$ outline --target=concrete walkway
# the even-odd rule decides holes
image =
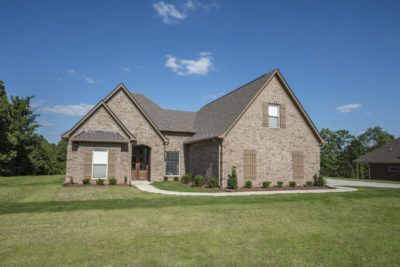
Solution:
[[[357,189],[345,187],[338,187],[335,189],[328,189],[306,190],[292,190],[270,191],[264,191],[242,192],[215,192],[217,193],[209,192],[182,192],[162,190],[157,188],[152,185],[147,181],[131,181],[131,185],[135,186],[140,190],[145,192],[162,194],[167,195],[192,196],[240,196],[259,195],[263,195],[286,194],[294,194],[301,193],[299,194],[310,193],[327,193],[344,192],[348,192],[357,191]]]
[[[337,187],[338,186],[348,186],[363,187],[367,187],[386,188],[400,188],[400,184],[390,183],[382,183],[376,182],[360,181],[346,180],[330,178],[326,178],[327,184],[331,186]]]

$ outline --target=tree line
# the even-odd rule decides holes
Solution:
[[[37,119],[38,115],[31,106],[32,96],[24,97],[14,96],[8,97],[6,91],[3,81],[0,80],[0,176],[19,175],[34,175],[61,174],[65,172],[66,152],[66,142],[61,141],[57,144],[50,143],[41,135],[36,131],[39,126]]]
[[[49,143],[44,137],[36,132],[39,125],[37,121],[38,115],[31,106],[32,96],[24,97],[14,96],[8,97],[6,91],[3,81],[0,80],[0,176],[9,175],[34,175],[61,174],[65,173],[66,153],[66,141],[60,141],[56,144]],[[358,157],[395,139],[393,135],[385,131],[380,127],[374,127],[357,136],[352,134],[347,130],[341,130],[335,131],[325,128],[320,131],[320,133],[325,142],[321,147],[321,175],[325,176],[340,177],[355,177],[355,166],[352,161]]]

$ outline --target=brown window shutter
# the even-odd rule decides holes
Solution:
[[[285,128],[287,127],[286,118],[286,106],[285,104],[281,104],[280,107],[280,126],[281,128]]]
[[[92,176],[92,151],[90,150],[88,151],[84,151],[84,156],[83,163],[84,165],[83,178],[89,178],[89,180]]]
[[[304,155],[302,151],[300,153],[299,151],[298,164],[298,177],[299,179],[303,179],[304,177]]]
[[[298,152],[296,151],[292,151],[292,163],[293,177],[294,179],[298,178]]]
[[[116,151],[114,150],[109,150],[108,155],[108,178],[115,178],[116,174],[115,170],[116,162]]]
[[[262,125],[263,127],[267,127],[269,126],[268,123],[268,103],[264,102],[262,104]]]
[[[245,180],[255,179],[256,177],[256,152],[254,149],[250,150],[246,149],[245,151],[244,149],[244,165],[243,167],[244,173],[243,175]]]
[[[251,165],[250,163],[251,169],[251,178],[254,179],[256,178],[256,154],[255,150],[253,150],[250,159],[251,157]]]

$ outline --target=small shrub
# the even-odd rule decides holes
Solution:
[[[283,181],[277,181],[277,187],[282,187],[284,183]]]
[[[237,187],[237,177],[236,168],[237,167],[233,166],[231,172],[231,173],[232,174],[228,175],[227,186],[228,189],[236,189]]]
[[[124,176],[124,184],[127,184],[128,178],[127,180],[127,176]]]
[[[313,181],[306,181],[305,186],[307,187],[311,187],[313,185]]]
[[[203,186],[205,184],[205,180],[203,176],[199,175],[197,175],[194,177],[194,181],[192,185],[192,186],[199,187]]]
[[[262,187],[264,188],[268,188],[270,186],[271,182],[269,181],[265,181],[262,183]]]
[[[192,179],[191,174],[186,174],[182,176],[181,179],[181,183],[185,184],[189,184],[190,183]]]
[[[104,179],[97,179],[96,182],[97,185],[104,185]]]
[[[88,178],[84,178],[82,181],[83,184],[85,185],[89,185],[90,183],[90,179]]]
[[[70,185],[74,184],[74,181],[72,176],[69,176],[69,184],[72,184]]]
[[[314,185],[322,187],[326,185],[326,180],[321,176],[320,176],[314,181]]]
[[[247,182],[246,180],[244,187],[250,189],[252,186],[252,182],[248,180]]]
[[[179,180],[179,178],[180,177],[177,176],[173,177],[173,181],[176,182],[180,181]]]
[[[113,177],[112,177],[110,178],[109,179],[109,185],[116,185],[117,183],[117,179]]]
[[[213,188],[217,187],[218,185],[218,179],[214,177],[211,177],[208,181],[208,187]]]
[[[163,181],[166,182],[167,182],[169,177],[168,176],[164,176]]]
[[[290,187],[296,187],[297,183],[294,181],[290,181],[289,184]]]

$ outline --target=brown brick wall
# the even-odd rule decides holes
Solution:
[[[180,177],[188,171],[184,168],[186,167],[186,163],[188,160],[188,154],[186,149],[185,148],[184,143],[185,139],[186,139],[192,135],[193,134],[181,133],[175,133],[168,132],[164,133],[164,135],[168,140],[169,142],[167,146],[166,144],[165,150],[168,151],[179,151],[179,160],[180,160],[179,164],[180,174],[179,173]]]
[[[211,142],[204,142],[192,144],[188,145],[189,157],[189,172],[193,175],[202,175],[207,178],[213,176],[218,178],[218,142],[209,141]]]
[[[259,186],[264,180],[272,181],[274,185],[278,180],[287,181],[295,180],[300,184],[313,179],[313,175],[319,172],[319,146],[318,142],[285,92],[280,82],[274,77],[228,134],[223,142],[223,185],[226,186],[226,179],[231,170],[232,166],[236,166],[237,170],[239,186],[243,186],[244,182],[243,175],[243,149],[255,149],[257,161],[257,177],[252,184]],[[262,110],[263,102],[282,104],[286,104],[286,128],[273,129],[263,126]],[[304,179],[293,179],[292,160],[292,150],[304,152]]]
[[[110,108],[134,136],[136,137],[138,145],[145,145],[151,147],[151,175],[150,180],[162,180],[165,172],[164,151],[164,144],[162,138],[157,133],[151,125],[145,118],[139,110],[122,90],[119,90],[112,98],[108,100],[107,104]]]

